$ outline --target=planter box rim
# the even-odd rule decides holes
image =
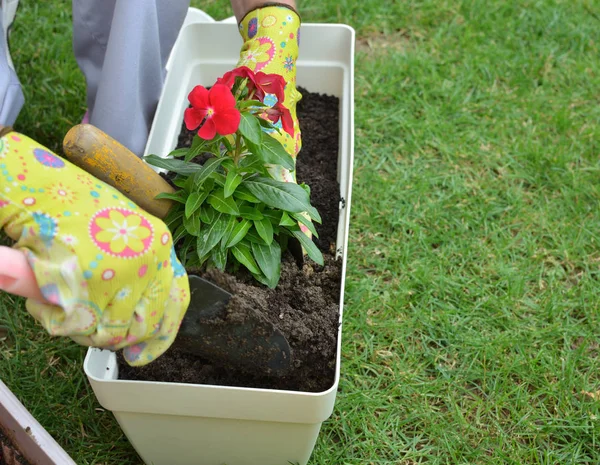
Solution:
[[[305,391],[298,391],[279,389],[240,387],[224,385],[217,385],[199,384],[176,382],[151,381],[119,379],[111,379],[101,378],[94,375],[89,368],[90,359],[93,355],[94,351],[102,351],[102,349],[89,348],[84,361],[84,365],[88,377],[99,383],[133,383],[139,385],[154,385],[175,386],[189,388],[196,388],[201,387],[207,389],[253,391],[258,392],[271,393],[274,391],[289,395],[301,395],[309,397],[320,397],[328,394],[336,388],[339,380],[339,369],[337,372],[332,386],[326,390],[317,392]]]
[[[338,376],[332,387],[322,392],[291,391],[274,389],[197,384],[114,379],[110,376],[116,368],[116,354],[91,348],[85,358],[84,369],[100,403],[105,409],[115,412],[155,415],[172,415],[185,417],[230,418],[230,419],[268,421],[283,423],[321,423],[331,415],[339,381]],[[167,396],[174,390],[178,391],[177,401],[161,402],[152,402],[153,398]],[[103,364],[95,369],[108,372],[108,379],[103,379],[91,374],[94,364]],[[134,402],[123,393],[132,391],[139,394]],[[223,407],[233,405],[237,407],[229,413],[223,413]],[[272,410],[267,409],[266,405],[272,405]],[[315,404],[321,407],[315,409]]]

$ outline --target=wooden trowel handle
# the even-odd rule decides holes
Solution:
[[[66,158],[72,163],[118,190],[143,209],[163,220],[174,203],[170,200],[164,199],[154,199],[157,195],[164,192],[171,193],[175,192],[174,188],[149,166],[124,146],[93,125],[87,124],[80,124],[71,128],[64,138],[63,147]]]

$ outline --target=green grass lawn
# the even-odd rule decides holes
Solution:
[[[311,465],[514,464],[600,464],[600,211],[600,4],[591,0],[300,0],[301,10],[307,22],[345,22],[357,28],[356,83],[356,160],[345,316],[342,377],[336,411],[323,428]],[[0,376],[79,464],[140,464],[112,416],[99,407],[81,369],[85,350],[65,340],[50,339],[27,317],[21,300],[0,297],[0,323],[9,327],[11,337],[0,345]],[[80,120],[85,110],[84,84],[71,52],[70,0],[23,1],[12,38],[13,54],[28,102],[15,127],[57,150],[66,131]],[[230,15],[226,0],[194,1],[219,20]]]

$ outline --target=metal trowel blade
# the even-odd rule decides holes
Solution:
[[[247,312],[242,319],[236,318],[232,321],[227,319],[227,306],[232,296],[229,292],[202,278],[191,275],[189,279],[191,294],[190,305],[183,320],[174,346],[185,352],[225,365],[229,365],[244,371],[269,375],[283,375],[291,364],[290,346],[284,335],[271,323],[256,311]]]

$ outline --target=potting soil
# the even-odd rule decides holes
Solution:
[[[287,337],[292,351],[293,367],[285,377],[264,376],[258,373],[244,373],[232,367],[218,365],[185,353],[174,347],[146,367],[130,368],[119,353],[119,379],[175,382],[318,392],[326,390],[333,385],[335,372],[341,278],[341,260],[335,260],[335,252],[340,198],[337,170],[339,119],[338,113],[339,103],[337,98],[300,89],[304,96],[297,106],[302,135],[302,148],[297,159],[297,179],[311,187],[311,202],[318,210],[324,222],[315,226],[320,237],[313,239],[325,257],[325,266],[321,267],[308,259],[301,270],[289,253],[284,254],[280,282],[274,291],[255,282],[249,273],[241,270],[234,275],[221,273],[217,269],[201,273],[190,269],[235,294],[228,306],[227,318],[238,319],[250,308],[257,309]],[[195,133],[182,127],[178,147],[190,146]]]

